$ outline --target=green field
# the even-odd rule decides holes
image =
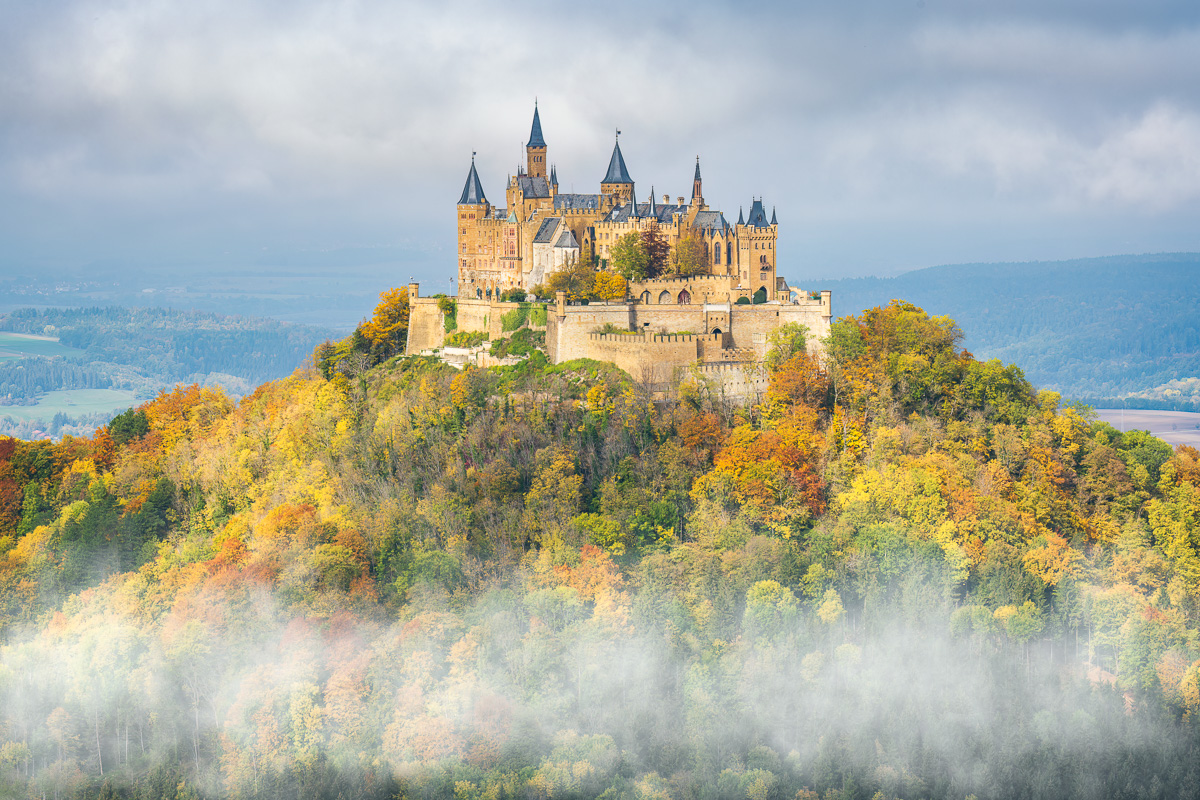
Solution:
[[[74,357],[82,356],[84,351],[61,344],[57,338],[7,332],[0,332],[0,360],[8,360],[31,356],[57,356]]]
[[[36,405],[18,406],[0,406],[0,417],[8,416],[20,420],[40,419],[48,422],[60,411],[71,417],[87,414],[120,410],[130,407],[136,403],[136,394],[130,391],[107,389],[80,389],[48,392]]]

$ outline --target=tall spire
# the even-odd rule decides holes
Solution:
[[[649,216],[657,218],[657,213],[655,201],[655,190],[652,185],[649,201]]]
[[[547,147],[544,141],[536,99],[535,101],[535,110],[533,118],[530,136],[526,146],[529,147]]]
[[[458,202],[459,205],[479,205],[487,202],[480,180],[477,173],[474,161],[475,154],[473,151],[470,169],[466,181],[462,194]]]
[[[771,219],[770,221],[770,225],[775,226],[778,224],[776,218],[775,207],[773,206]]]
[[[558,181],[556,173],[556,166],[552,164],[550,174],[550,184],[556,186],[558,185]]]
[[[737,225],[741,226],[745,224],[744,219],[743,212],[743,208],[739,206],[739,216],[738,220]]]
[[[702,185],[699,160],[699,156],[697,155],[694,175],[692,200],[694,204],[698,204],[702,203]]]
[[[633,182],[629,175],[619,147],[619,138],[615,144],[606,176],[601,183],[610,184],[608,183],[632,184]],[[618,129],[617,136],[621,133]]]

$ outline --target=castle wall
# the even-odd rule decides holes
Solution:
[[[681,382],[701,380],[709,384],[719,397],[740,403],[754,403],[759,401],[770,388],[770,381],[768,372],[758,364],[702,364],[691,367],[679,375]]]
[[[424,350],[440,348],[443,344],[445,334],[443,316],[437,305],[437,298],[427,297],[416,297],[416,286],[410,283],[409,300],[409,325],[406,349],[408,355],[417,354]]]
[[[719,347],[719,335],[657,334],[649,333],[643,334],[588,334],[585,341],[585,351],[583,357],[612,362],[630,374],[637,381],[652,384],[663,384],[669,381],[677,368],[685,367],[696,362],[705,347]]]
[[[581,357],[602,358],[591,354],[594,347],[589,337],[607,324],[623,330],[657,334],[684,333],[701,334],[707,337],[686,362],[671,362],[678,365],[699,360],[706,363],[758,361],[766,354],[768,335],[782,325],[795,322],[809,327],[809,351],[819,346],[815,340],[828,336],[831,317],[829,292],[824,292],[821,300],[799,304],[768,303],[757,305],[718,304],[664,305],[633,303],[629,304],[552,307],[548,316],[547,347],[549,358],[555,363]],[[714,335],[713,328],[719,329],[722,333]]]
[[[410,307],[409,330],[406,354],[417,354],[422,351],[442,348],[445,340],[444,317],[437,305],[438,297],[417,297],[417,284],[409,284]],[[484,299],[480,300],[457,298],[456,303],[456,331],[485,332],[492,340],[512,335],[512,331],[503,331],[503,315],[519,308],[520,303]],[[527,319],[526,326],[536,330],[546,330],[546,325],[535,325]]]

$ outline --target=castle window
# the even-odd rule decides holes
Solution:
[[[691,305],[691,296],[689,292],[685,289],[680,292],[678,299],[678,305]]]
[[[664,290],[659,296],[658,301],[659,304],[671,304],[672,298],[670,292]]]
[[[713,263],[719,265],[721,262],[721,247],[719,242],[714,245],[713,258],[714,259]]]

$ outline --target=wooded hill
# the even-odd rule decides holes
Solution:
[[[517,367],[459,372],[427,359],[315,359],[327,368],[268,383],[236,404],[218,391],[194,387],[165,394],[86,440],[0,443],[0,794],[16,797],[247,798],[739,798],[758,799],[1200,797],[1200,454],[1134,432],[1123,434],[1031,386],[1020,370],[966,355],[953,322],[895,303],[834,324],[825,365],[792,349],[774,354],[770,393],[753,408],[727,407],[703,383],[683,386],[675,402],[654,404],[623,372],[591,361],[550,366],[538,353]]]
[[[1115,398],[1135,394],[1128,406],[1200,411],[1200,385],[1167,385],[1200,375],[1200,254],[1131,255],[1052,262],[951,265],[913,271],[894,278],[863,278],[820,282],[820,288],[832,290],[835,315],[852,314],[903,296],[934,314],[953,315],[965,333],[965,346],[982,358],[997,358],[1020,365],[1034,382],[1075,399],[1098,402],[1111,407]]]

